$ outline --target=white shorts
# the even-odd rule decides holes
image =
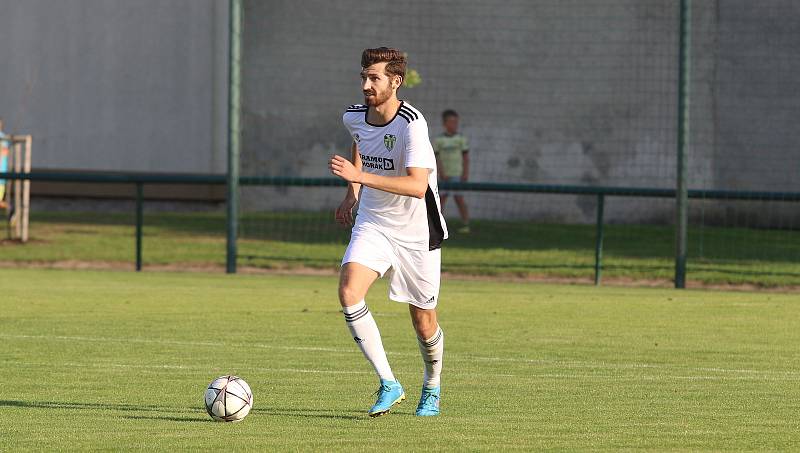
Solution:
[[[440,286],[441,249],[429,251],[413,250],[395,244],[378,229],[361,224],[354,227],[351,235],[351,239],[342,260],[342,265],[351,262],[357,262],[379,273],[382,278],[388,271],[389,283],[389,299],[399,302],[408,303],[423,309],[432,309],[437,306]]]

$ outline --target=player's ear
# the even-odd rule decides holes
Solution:
[[[395,75],[392,83],[394,89],[397,90],[401,86],[403,81],[403,77],[399,75]]]

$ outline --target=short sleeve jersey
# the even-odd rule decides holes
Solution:
[[[463,152],[468,151],[469,149],[467,138],[460,134],[448,135],[444,134],[436,137],[433,144],[435,152],[438,156],[441,164],[443,172],[448,177],[460,177],[463,171]]]
[[[441,247],[442,241],[447,238],[446,224],[441,213],[436,174],[436,160],[428,134],[427,124],[422,114],[408,103],[402,101],[393,119],[383,125],[372,124],[367,121],[368,106],[359,104],[349,106],[343,116],[343,123],[356,144],[362,163],[362,171],[384,176],[406,176],[408,167],[430,168],[426,193],[422,199],[395,194],[363,186],[361,192],[356,224],[367,223],[376,228],[397,244],[412,250],[433,250]]]

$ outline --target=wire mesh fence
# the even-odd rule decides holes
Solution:
[[[360,100],[358,59],[362,48],[387,45],[403,49],[421,80],[414,88],[401,88],[400,95],[425,113],[433,139],[442,134],[440,112],[452,108],[460,114],[460,132],[468,138],[471,182],[658,188],[675,188],[680,14],[676,2],[665,0],[607,0],[599,2],[561,1],[520,2],[411,1],[398,8],[390,2],[310,2],[245,2],[243,45],[243,133],[242,174],[252,176],[326,177],[326,158],[333,153],[346,154],[351,140],[340,124],[342,109]],[[797,192],[800,163],[797,128],[798,82],[793,76],[800,67],[795,49],[800,39],[797,4],[786,0],[753,1],[694,2],[692,11],[691,138],[689,145],[688,183],[691,189]],[[443,268],[458,272],[591,276],[596,196],[467,191],[462,193],[472,217],[470,234],[455,233],[444,249]],[[690,203],[689,277],[752,283],[774,281],[768,275],[799,279],[800,203],[766,199],[746,201],[695,199]],[[332,211],[343,195],[340,188],[250,187],[242,188],[242,262],[268,261],[271,255],[255,253],[248,240],[269,240],[276,250],[291,245],[295,265],[335,265],[349,234],[332,225]],[[674,200],[633,197],[609,199],[605,205],[607,277],[650,276],[672,278]],[[444,212],[453,227],[462,223],[452,202]],[[324,246],[326,259],[315,259]]]
[[[800,188],[797,176],[800,169],[800,155],[797,151],[800,138],[796,124],[800,83],[794,75],[800,65],[795,49],[800,40],[800,30],[795,21],[800,11],[796,2],[777,0],[758,2],[728,0],[715,2],[696,2],[694,23],[693,126],[691,166],[704,169],[689,181],[693,188],[707,189],[797,192]],[[697,200],[691,204],[691,221],[698,228],[689,243],[696,267],[704,268],[713,267],[715,262],[747,261],[760,268],[760,275],[769,274],[774,262],[798,264],[798,231],[800,227],[800,205],[775,196],[774,198],[748,201]]]
[[[443,270],[457,273],[592,278],[595,263],[599,193],[610,188],[633,188],[628,197],[617,193],[604,199],[604,277],[667,280],[673,278],[675,198],[643,194],[676,188],[680,2],[670,0],[532,1],[483,2],[460,0],[391,2],[243,1],[241,78],[242,132],[239,261],[244,266],[336,268],[350,233],[333,223],[333,210],[343,197],[343,188],[319,183],[329,176],[326,163],[332,153],[348,155],[351,139],[341,124],[342,111],[360,100],[359,57],[363,48],[386,45],[407,51],[416,85],[400,89],[400,96],[425,114],[433,142],[444,133],[441,113],[451,108],[459,113],[459,132],[468,140],[469,172],[459,190],[470,212],[470,233],[458,232],[465,223],[451,198],[444,209],[452,234],[443,249]],[[691,2],[690,92],[690,138],[688,146],[689,221],[689,279],[709,283],[800,284],[800,160],[797,121],[800,98],[798,43],[800,8],[792,0],[719,0]],[[145,202],[144,256],[159,264],[216,263],[224,261],[223,213],[175,214],[149,211],[152,201]],[[63,240],[99,251],[102,233],[91,243],[84,227],[96,216],[37,213],[34,199],[30,248],[19,256],[46,256],[47,244]],[[99,232],[114,218],[119,226],[130,223],[127,215],[96,220]],[[102,261],[119,254],[119,246],[97,254]],[[93,255],[74,246],[72,255],[89,261]],[[471,190],[495,183],[508,190]],[[7,247],[3,258],[13,260],[18,252]],[[157,188],[145,186],[145,198]],[[166,246],[170,239],[184,248]],[[203,228],[184,227],[194,221]]]

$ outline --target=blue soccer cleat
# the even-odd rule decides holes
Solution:
[[[399,382],[395,381],[383,380],[380,381],[380,387],[376,393],[378,397],[374,406],[370,409],[368,413],[370,417],[377,417],[385,414],[389,412],[392,406],[399,403],[405,399],[405,394],[403,389]]]
[[[441,386],[430,388],[423,387],[421,397],[415,413],[418,416],[437,416],[440,412],[440,400]]]

